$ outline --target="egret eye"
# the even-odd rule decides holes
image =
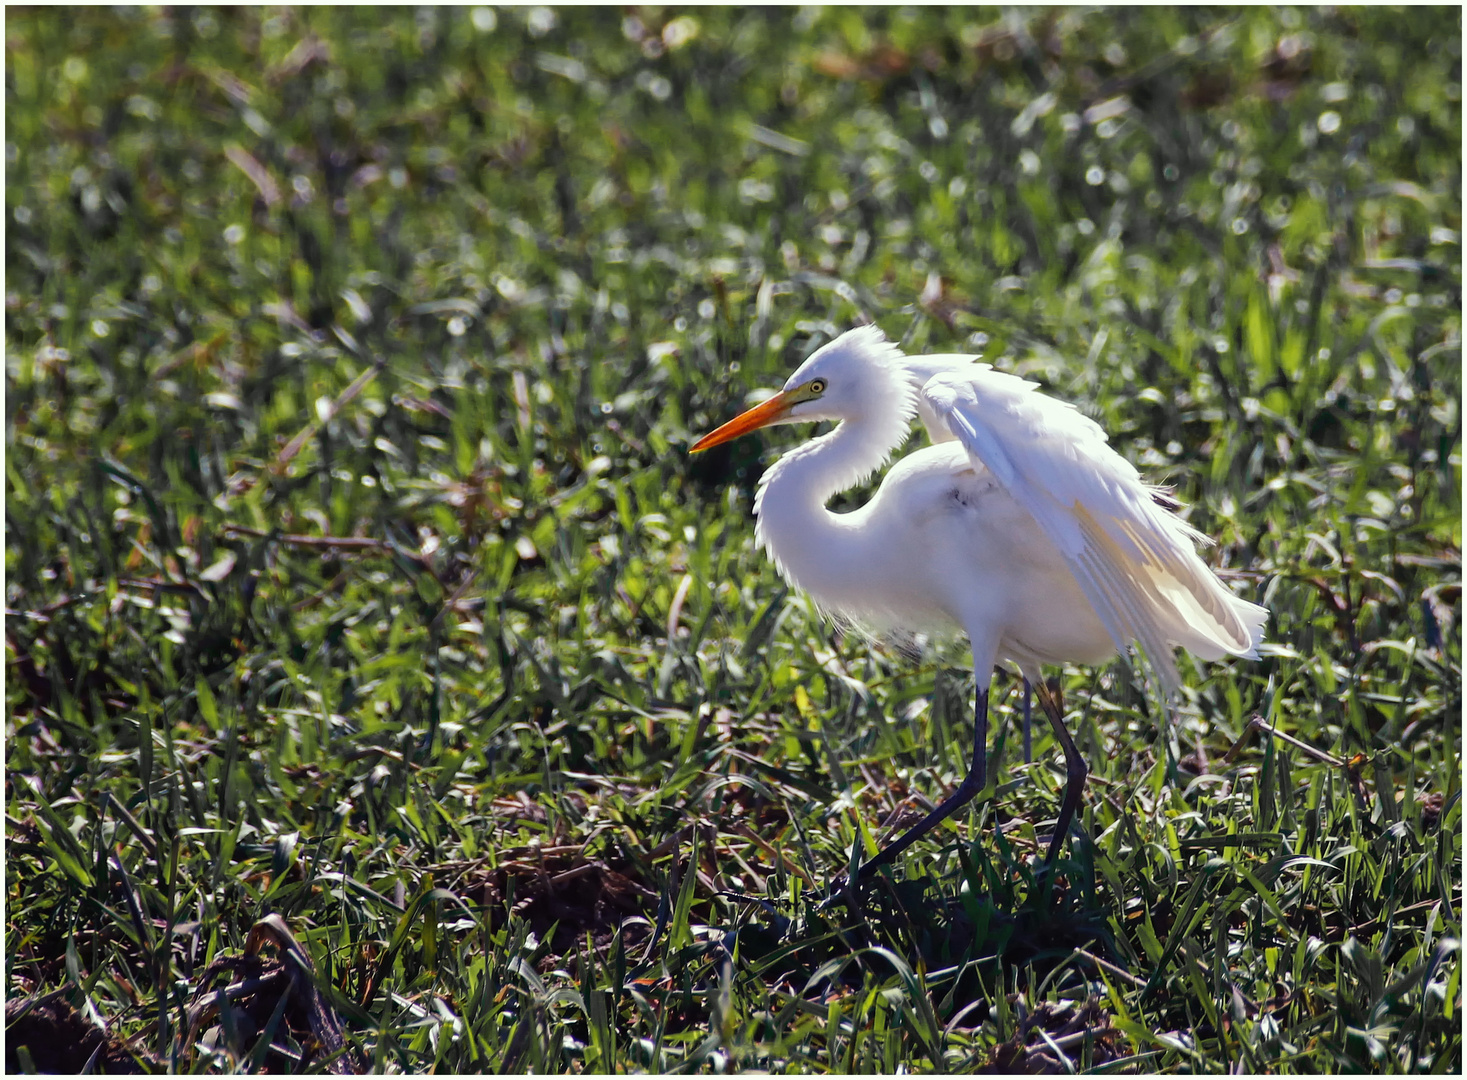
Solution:
[[[808,385],[809,391],[813,394],[822,394],[826,388],[826,380],[818,378],[811,381]]]

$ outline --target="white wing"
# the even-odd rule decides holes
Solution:
[[[950,354],[926,354],[922,355],[903,355],[901,363],[916,393],[918,414],[933,444],[954,441],[957,437],[922,395],[922,388],[937,375],[951,372],[961,375],[969,375],[991,370],[991,364],[980,363],[978,355]]]
[[[1160,505],[1133,466],[1109,446],[1104,430],[1074,407],[1036,392],[1036,384],[985,367],[977,371],[939,370],[924,386],[918,397],[975,459],[987,467],[1060,549],[1076,579],[1120,651],[1138,641],[1169,692],[1181,686],[1171,647],[1179,644],[1206,660],[1229,654],[1255,658],[1268,611],[1234,595],[1197,556],[1194,544],[1206,539]]]

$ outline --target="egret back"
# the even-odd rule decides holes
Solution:
[[[1036,392],[1036,384],[993,370],[970,373],[947,370],[930,379],[920,395],[925,407],[932,411],[976,461],[987,467],[1056,544],[1118,649],[1139,642],[1169,692],[1181,685],[1170,647],[1179,644],[1207,660],[1229,654],[1254,658],[1268,612],[1233,595],[1196,554],[1197,532],[1156,502],[1134,467],[1109,446],[1104,430],[1072,406]]]

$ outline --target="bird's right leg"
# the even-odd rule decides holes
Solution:
[[[967,803],[984,788],[986,781],[986,745],[988,721],[988,688],[981,680],[976,693],[973,755],[968,773],[956,790],[936,808],[898,839],[888,845],[861,866],[855,876],[856,884],[867,880],[876,869],[891,862],[905,850]]]
[[[1062,845],[1081,799],[1089,769],[1065,726],[1059,705],[1053,693],[1042,681],[1036,687],[1039,702],[1062,748],[1066,760],[1067,782],[1045,862],[1046,867],[1053,864]]]

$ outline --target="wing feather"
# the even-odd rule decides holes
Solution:
[[[1171,648],[1155,615],[1155,607],[1133,581],[1121,579],[1117,573],[1122,561],[1112,552],[1106,552],[1111,542],[1086,511],[1082,507],[1077,511],[1087,543],[1081,557],[1084,562],[1094,567],[1096,574],[1105,580],[1110,595],[1114,597],[1127,616],[1131,638],[1138,642],[1169,693],[1177,692],[1181,683]]]
[[[1195,545],[1202,537],[1155,499],[1155,492],[1109,444],[1103,429],[1072,406],[1037,392],[1037,385],[983,365],[939,366],[918,395],[924,417],[930,412],[1025,508],[1057,546],[1118,649],[1138,642],[1169,691],[1181,684],[1171,650],[1177,644],[1208,660],[1226,655],[1255,656],[1267,611],[1234,595],[1197,555]]]
[[[952,354],[922,354],[903,356],[902,365],[917,395],[917,408],[918,414],[933,444],[954,441],[956,437],[949,428],[927,403],[920,393],[924,385],[937,375],[944,373],[973,374],[991,370],[992,364],[979,362],[978,355]]]

